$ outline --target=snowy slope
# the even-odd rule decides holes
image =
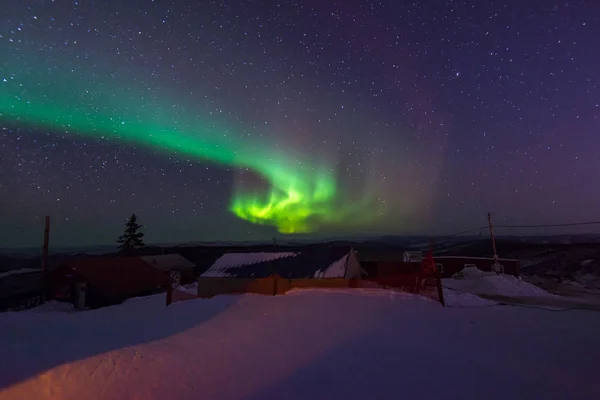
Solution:
[[[434,302],[415,296],[386,290],[343,290],[295,290],[284,296],[220,296],[207,300],[189,300],[164,308],[164,296],[133,299],[120,306],[76,313],[53,313],[25,312],[0,314],[0,399],[178,399],[228,400],[255,399],[503,399],[599,399],[600,385],[595,366],[600,355],[597,339],[600,335],[600,314],[586,311],[552,312],[535,309],[498,307],[444,308]]]

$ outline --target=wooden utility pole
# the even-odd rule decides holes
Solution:
[[[47,263],[49,247],[49,239],[50,221],[50,217],[46,215],[45,220],[44,238],[43,245],[43,250],[41,262],[42,282],[42,301],[45,301],[47,285]]]
[[[498,266],[499,264],[496,245],[495,237],[495,233],[493,228],[492,219],[491,220],[492,215],[491,212],[488,212],[488,222],[492,243],[493,249],[494,267]]]
[[[41,263],[42,274],[45,276],[47,267],[47,261],[49,245],[49,237],[50,221],[50,217],[46,215],[45,220],[44,238],[43,245],[43,251]]]

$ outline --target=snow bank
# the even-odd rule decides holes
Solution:
[[[507,296],[530,297],[553,296],[543,289],[537,286],[533,285],[511,275],[501,274],[497,274],[493,272],[485,272],[473,267],[466,267],[452,278],[442,280],[444,287],[456,291],[467,292],[478,295],[494,295]]]
[[[497,304],[496,302],[489,300],[484,299],[474,294],[465,292],[460,292],[452,290],[446,289],[444,292],[444,297],[445,303],[447,307],[463,307],[461,308],[470,307],[484,307],[491,306]]]
[[[475,267],[465,267],[458,273],[454,274],[453,278],[458,279],[464,278],[467,279],[475,279],[482,278],[486,276],[493,276],[498,275],[494,272],[489,272],[483,271]]]
[[[164,308],[164,295],[136,299],[117,306],[77,313],[0,313],[0,399],[177,399],[230,400],[287,399],[396,399],[400,398],[504,400],[514,398],[516,392],[520,399],[593,399],[600,390],[595,361],[600,359],[600,314],[580,311],[555,313],[536,309],[495,307],[447,308],[418,296],[376,289],[334,291],[313,289],[280,296],[241,295],[183,301]]]

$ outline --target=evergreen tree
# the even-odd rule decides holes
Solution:
[[[119,251],[126,253],[134,253],[136,250],[145,246],[142,239],[145,233],[139,231],[143,226],[137,223],[137,214],[132,214],[129,218],[125,226],[126,226],[124,234],[120,236],[117,242],[119,245],[118,247]]]

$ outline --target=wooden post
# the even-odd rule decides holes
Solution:
[[[494,264],[498,264],[498,258],[496,246],[494,229],[493,228],[491,217],[491,214],[492,213],[488,212],[488,223],[492,242],[493,250]]]
[[[41,286],[42,292],[42,302],[45,302],[47,293],[47,262],[49,247],[49,237],[50,221],[50,217],[46,215],[45,220],[44,236],[43,243],[41,266],[41,276],[42,282]]]
[[[444,306],[445,308],[445,302],[443,292],[443,288],[441,280],[441,276],[439,272],[436,268],[436,285],[437,287],[439,300],[443,307]]]
[[[45,276],[47,267],[47,261],[49,245],[49,237],[50,221],[50,217],[46,215],[45,220],[44,238],[43,245],[43,251],[41,263],[42,275]]]
[[[173,287],[172,282],[170,282],[167,288],[166,301],[166,306],[168,306],[172,303],[172,299]]]
[[[491,214],[492,213],[488,212],[488,224],[489,226],[493,249],[493,256],[494,262],[491,269],[495,272],[498,273],[503,273],[502,268],[500,265],[496,246],[495,235],[491,219]]]
[[[434,265],[434,271],[433,271],[437,289],[438,297],[441,304],[445,307],[445,302],[443,292],[443,286],[441,280],[441,274],[437,267],[437,264],[435,264],[435,257],[434,259],[433,254],[435,243],[435,239],[431,237],[429,244],[429,252],[431,255]]]

